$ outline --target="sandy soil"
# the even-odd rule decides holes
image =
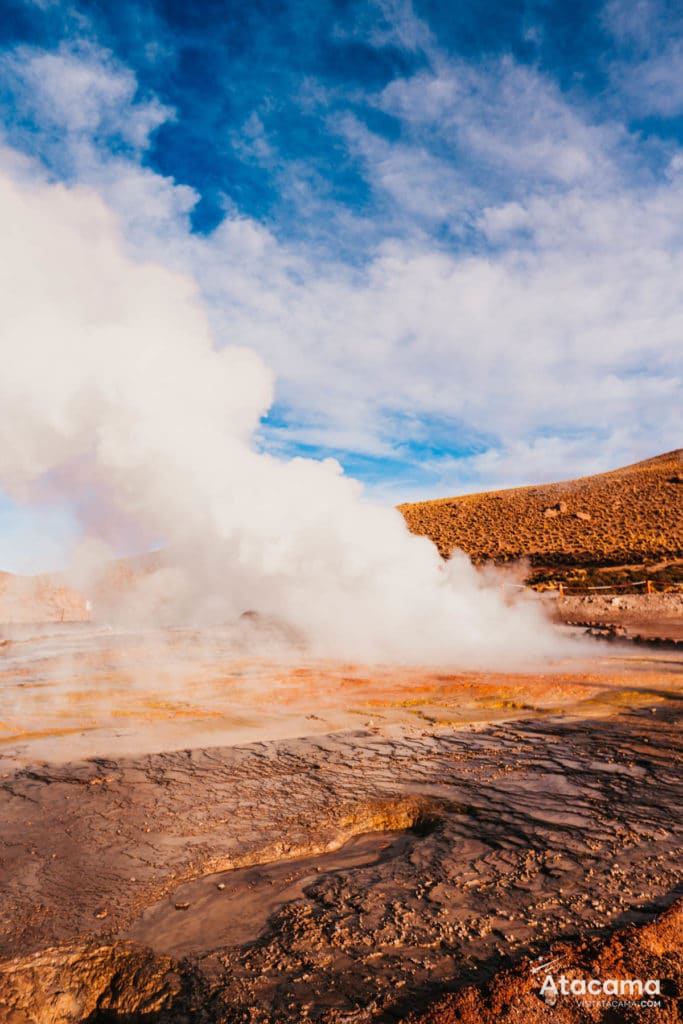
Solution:
[[[467,993],[485,1002],[511,969],[564,943],[606,942],[614,929],[651,922],[681,892],[681,710],[683,667],[678,653],[598,646],[591,663],[555,665],[540,673],[455,673],[335,664],[299,664],[295,658],[237,656],[224,635],[103,634],[76,626],[41,638],[15,635],[1,652],[4,740],[0,794],[2,893],[0,905],[0,1018],[14,1024],[72,1024],[76,1021],[216,1022],[384,1022],[435,1012],[430,1021],[490,1019],[458,1016],[438,993]],[[527,988],[508,983],[510,1021],[523,1021]],[[667,1021],[674,1020],[675,993],[667,992]]]

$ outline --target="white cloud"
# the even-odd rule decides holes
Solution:
[[[18,80],[26,107],[44,128],[56,128],[65,133],[72,145],[78,139],[89,144],[95,139],[118,137],[138,151],[146,149],[152,132],[174,113],[155,99],[140,100],[137,96],[138,87],[135,75],[115,60],[108,52],[94,46],[64,47],[54,53],[24,47],[4,59],[5,70]]]
[[[335,36],[342,39],[351,36],[363,39],[376,48],[395,47],[407,52],[431,52],[436,46],[435,40],[427,23],[416,15],[411,0],[372,0],[365,2],[361,1],[354,12],[353,30],[349,31],[347,25],[336,24],[335,29]]]
[[[633,47],[642,54],[659,45],[670,33],[672,10],[663,0],[607,0],[602,11],[602,22],[619,44]]]
[[[233,147],[238,155],[244,159],[267,165],[271,164],[276,156],[276,152],[269,140],[261,117],[257,111],[252,111],[242,126],[239,132],[233,134]]]
[[[678,116],[683,110],[683,44],[678,40],[673,40],[660,52],[640,62],[626,62],[614,65],[612,69],[612,79],[616,87],[627,102],[631,113],[639,117],[653,115],[669,118]]]
[[[568,480],[604,471],[606,465],[614,467],[625,465],[634,460],[652,455],[646,443],[639,448],[633,446],[633,437],[616,433],[604,440],[594,435],[577,438],[542,437],[531,441],[516,441],[502,448],[466,458],[458,468],[460,474],[468,473],[481,489],[515,487],[529,484]],[[471,485],[459,489],[459,493],[473,490]]]
[[[683,48],[680,37],[683,26],[683,13],[678,5],[668,3],[664,0],[609,0],[602,12],[603,24],[612,35],[616,44],[616,54],[607,67],[615,94],[614,99],[630,117],[656,116],[666,118],[677,117],[683,110]]]
[[[455,231],[468,218],[471,210],[482,201],[479,191],[451,162],[434,155],[422,145],[389,141],[371,132],[353,115],[345,115],[335,121],[337,129],[343,136],[352,154],[362,158],[373,186],[377,193],[390,199],[394,205],[391,217],[397,228],[410,231],[416,217],[420,225],[445,222]]]
[[[453,449],[458,447],[461,429],[490,441],[493,453],[466,461],[443,459],[430,468],[445,492],[514,480],[555,472],[601,469],[681,444],[683,310],[679,284],[683,270],[681,154],[674,154],[667,178],[647,186],[631,175],[622,156],[636,144],[619,124],[596,125],[537,73],[505,61],[486,70],[441,59],[438,70],[396,82],[372,101],[402,120],[404,131],[399,143],[388,143],[348,117],[343,126],[348,141],[363,155],[371,184],[394,203],[392,221],[397,237],[384,242],[357,267],[320,258],[319,251],[279,240],[264,226],[233,212],[208,238],[191,235],[187,218],[197,195],[141,165],[135,154],[113,156],[93,143],[91,125],[125,123],[139,109],[135,80],[104,58],[103,87],[92,91],[101,106],[76,117],[67,103],[65,119],[75,178],[96,188],[122,218],[131,252],[195,275],[220,342],[244,344],[260,353],[276,373],[276,394],[293,416],[291,439],[384,457],[408,438],[397,426],[397,415],[453,422]],[[429,237],[430,223],[441,217],[466,223],[475,239],[470,251],[450,251]],[[490,170],[494,178],[507,177],[508,198],[483,180]],[[156,115],[147,112],[132,135],[140,140]],[[431,149],[435,132],[443,133],[441,154]],[[85,74],[97,76],[90,53]],[[68,79],[83,81],[69,64]]]
[[[517,191],[531,187],[566,186],[599,182],[604,190],[618,177],[612,156],[625,139],[625,132],[616,124],[595,125],[563,97],[555,84],[535,70],[515,63],[509,56],[473,66],[461,60],[437,58],[431,69],[391,82],[375,101],[382,110],[402,119],[416,141],[436,143],[443,152],[448,150],[457,164],[465,163],[479,181],[491,180],[498,193],[503,188],[502,177]]]

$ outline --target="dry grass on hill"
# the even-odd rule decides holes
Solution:
[[[533,580],[574,577],[577,571],[586,579],[602,567],[619,567],[615,571],[627,580],[630,570],[648,566],[650,576],[668,584],[683,579],[683,448],[642,462],[603,474],[558,483],[475,494],[399,506],[412,533],[430,536],[444,557],[457,547],[467,552],[477,564],[486,561],[509,562],[525,558],[534,569]]]

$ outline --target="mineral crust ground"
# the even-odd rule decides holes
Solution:
[[[0,1020],[13,1024],[224,1022],[430,1022],[680,1020],[683,664],[679,653],[594,643],[591,657],[523,673],[456,673],[236,655],[225,638],[188,632],[107,634],[80,626],[8,637],[2,652],[0,834],[1,861]],[[529,965],[556,953],[574,970],[659,971],[665,985],[661,1007],[615,1018],[569,997],[550,1007],[540,996]]]

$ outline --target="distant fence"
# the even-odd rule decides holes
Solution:
[[[643,580],[624,583],[618,583],[581,587],[570,586],[560,583],[558,586],[560,598],[569,592],[581,594],[596,591],[601,591],[624,590],[633,587],[645,586],[647,594],[654,593],[652,581],[648,580]]]
[[[599,591],[605,592],[612,591],[626,590],[636,587],[645,587],[645,594],[652,594],[658,592],[655,583],[648,579],[644,580],[588,586],[568,585],[564,583],[558,583],[556,587],[546,587],[553,590],[557,589],[559,598],[570,594],[579,595]],[[506,588],[521,589],[529,589],[528,585],[505,582],[501,585]],[[683,584],[662,584],[663,587],[683,590]]]

